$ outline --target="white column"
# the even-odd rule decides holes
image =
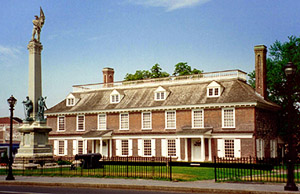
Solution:
[[[185,138],[185,161],[188,161],[188,150],[187,146],[188,146],[187,142],[187,138]]]
[[[205,143],[203,135],[201,138],[201,161],[205,161]]]
[[[211,138],[209,138],[208,141],[208,147],[209,151],[208,149],[209,155],[209,156],[208,160],[211,161],[212,161],[212,153],[211,142]]]
[[[101,155],[103,151],[102,148],[103,150],[102,145],[103,145],[102,142],[104,140],[100,139],[100,147],[99,145],[100,149],[99,152]]]
[[[95,140],[93,140],[92,143],[92,153],[95,153],[94,147],[95,143]]]
[[[112,157],[112,139],[110,139],[109,142],[109,157]]]

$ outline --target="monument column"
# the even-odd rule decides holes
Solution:
[[[30,41],[27,47],[29,51],[29,81],[28,94],[29,98],[32,102],[33,106],[32,118],[36,120],[38,110],[37,101],[38,103],[38,98],[42,96],[42,88],[41,67],[41,52],[43,48],[42,44],[36,41]]]

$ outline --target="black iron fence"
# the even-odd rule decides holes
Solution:
[[[147,158],[143,157],[103,157],[96,166],[91,166],[87,165],[83,159],[75,160],[74,157],[70,158],[65,157],[62,159],[57,159],[51,162],[41,160],[33,162],[23,158],[23,160],[19,160],[18,163],[13,165],[13,175],[35,176],[78,176],[101,177],[129,177],[136,178],[159,179],[165,179],[172,180],[171,158],[159,157],[151,157]],[[3,159],[0,162],[0,174],[5,175],[8,171],[8,167],[7,160]]]
[[[243,158],[222,158],[214,157],[215,175],[215,181],[228,181],[263,182],[283,182],[281,183],[287,182],[287,161],[283,158],[255,158],[251,157]],[[294,172],[295,182],[300,183],[300,162],[298,159],[295,164],[295,168]]]

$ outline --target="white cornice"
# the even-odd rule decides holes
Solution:
[[[153,111],[176,110],[199,109],[211,109],[215,108],[236,107],[253,107],[257,106],[257,102],[241,102],[237,103],[216,103],[208,104],[190,105],[170,106],[150,107],[135,108],[119,109],[100,110],[84,111],[65,112],[51,113],[47,113],[44,115],[49,116],[72,115],[83,114],[87,115],[88,114],[112,113],[131,112]]]

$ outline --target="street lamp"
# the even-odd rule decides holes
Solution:
[[[287,183],[285,187],[284,186],[284,190],[293,191],[298,191],[298,187],[296,185],[294,181],[294,166],[296,159],[295,140],[294,130],[294,126],[290,124],[293,122],[294,110],[293,104],[291,96],[292,96],[292,78],[294,77],[297,67],[291,62],[289,62],[285,65],[284,70],[285,74],[287,78],[287,85],[288,101],[287,108],[289,120],[291,120],[291,122],[289,121],[287,122],[287,126],[290,134],[287,135],[291,135],[291,142],[290,140],[288,144],[287,165]]]
[[[12,152],[12,137],[13,133],[12,135],[13,125],[13,113],[14,107],[17,101],[13,96],[12,94],[11,96],[7,101],[10,107],[10,137],[9,154],[9,169],[8,174],[6,178],[6,180],[15,180],[15,179],[12,173],[12,165],[13,161]]]

